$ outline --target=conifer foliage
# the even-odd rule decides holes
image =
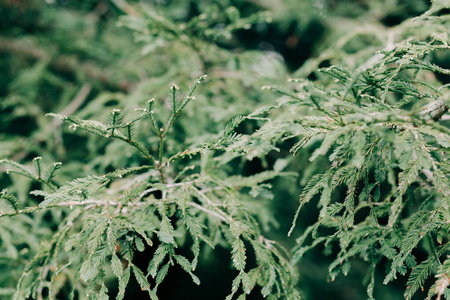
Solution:
[[[73,116],[49,114],[66,122],[74,129],[80,129],[107,139],[118,139],[135,148],[137,154],[146,159],[148,164],[116,170],[101,176],[93,175],[75,179],[60,187],[50,181],[62,164],[56,163],[44,168],[40,156],[33,160],[34,169],[9,160],[1,160],[10,167],[7,172],[16,173],[45,184],[47,189],[31,191],[32,195],[44,197],[38,206],[19,209],[20,204],[15,196],[4,190],[2,196],[14,210],[2,213],[1,218],[55,208],[64,210],[65,214],[51,240],[40,246],[39,251],[27,265],[18,283],[14,298],[42,298],[46,287],[50,297],[55,297],[64,285],[70,283],[71,287],[70,295],[90,299],[108,299],[108,289],[104,282],[107,270],[111,270],[118,282],[119,289],[116,299],[123,299],[130,276],[134,276],[142,290],[147,291],[151,299],[157,299],[157,289],[173,266],[177,265],[190,275],[194,283],[201,284],[195,272],[202,248],[224,246],[231,249],[230,261],[238,273],[231,286],[231,292],[227,299],[232,299],[235,294],[248,294],[259,284],[262,296],[276,295],[298,300],[299,294],[293,287],[297,277],[295,268],[289,264],[289,256],[281,245],[263,236],[259,227],[258,217],[267,219],[268,210],[257,200],[258,191],[249,196],[244,191],[276,176],[287,175],[280,172],[268,171],[244,178],[231,176],[225,178],[212,172],[215,167],[213,162],[200,168],[194,164],[186,164],[183,172],[174,175],[170,167],[170,162],[203,153],[209,149],[208,143],[201,147],[164,157],[164,139],[171,133],[170,129],[187,104],[195,98],[193,94],[196,88],[207,76],[202,76],[196,80],[183,99],[178,99],[178,85],[171,85],[168,99],[171,114],[164,128],[157,127],[154,116],[158,111],[154,99],[148,100],[145,108],[136,109],[138,115],[126,121],[120,110],[113,109],[107,117],[107,124],[94,120],[81,120]],[[133,127],[144,121],[149,122],[154,134],[159,137],[159,149],[152,154],[133,134]],[[143,252],[149,246],[154,253],[146,270],[142,270],[133,263],[134,252]],[[178,253],[177,249],[188,240],[192,241],[191,253],[188,257]],[[217,138],[214,143],[215,150],[226,142],[226,138]],[[258,263],[249,266],[247,257],[250,251]],[[236,126],[231,124],[225,136]]]
[[[399,25],[403,34],[418,25],[431,30],[428,36],[388,41],[385,50],[376,53],[357,68],[335,65],[320,69],[320,80],[314,81],[303,78],[290,79],[291,88],[271,86],[263,87],[282,95],[277,108],[284,110],[281,115],[268,122],[254,135],[254,139],[268,138],[297,140],[290,151],[295,155],[309,157],[310,168],[319,168],[324,161],[317,163],[322,156],[329,158],[324,171],[311,176],[301,193],[300,202],[290,234],[294,231],[296,219],[301,216],[302,206],[315,200],[320,210],[317,221],[297,237],[291,263],[298,263],[308,251],[320,245],[338,248],[334,260],[329,266],[329,275],[332,282],[339,273],[347,275],[356,256],[369,264],[367,292],[369,298],[374,299],[375,269],[384,259],[389,261],[383,283],[388,284],[399,276],[409,276],[404,297],[409,300],[419,289],[423,289],[425,281],[430,278],[435,282],[428,292],[428,298],[435,296],[439,299],[448,294],[448,247],[450,184],[449,162],[450,132],[443,115],[448,113],[450,98],[449,87],[432,78],[440,74],[449,76],[450,71],[430,62],[429,58],[434,52],[450,50],[447,33],[438,31],[448,16],[435,16],[444,4],[436,1],[428,12],[412,20],[408,20]],[[418,260],[424,251],[428,257],[424,260]]]
[[[0,295],[17,299],[127,299],[135,283],[153,300],[161,298],[160,292],[173,273],[183,270],[184,280],[203,285],[199,270],[204,260],[226,249],[226,261],[234,277],[223,279],[229,291],[225,299],[309,299],[302,294],[304,265],[312,252],[328,255],[327,273],[331,282],[352,272],[363,273],[366,298],[377,299],[380,285],[390,286],[403,279],[403,298],[450,299],[450,189],[449,68],[437,59],[450,53],[449,0],[435,0],[413,18],[408,18],[389,28],[369,25],[348,31],[336,26],[314,54],[289,76],[274,48],[268,51],[243,50],[239,35],[253,28],[252,34],[270,33],[273,18],[282,29],[284,19],[268,1],[246,1],[238,8],[228,1],[196,1],[156,1],[152,4],[118,0],[100,1],[86,22],[101,22],[111,10],[120,15],[110,37],[106,23],[93,30],[87,28],[85,38],[64,44],[56,38],[51,41],[69,53],[53,60],[44,50],[26,51],[22,40],[6,44],[0,35],[0,49],[14,50],[37,61],[15,78],[0,104],[0,117],[5,110],[12,115],[4,123],[31,113],[46,94],[44,86],[65,87],[57,97],[66,108],[33,117],[43,129],[31,135],[30,142],[0,133],[0,167],[2,183],[0,198],[0,268],[10,273],[0,275]],[[306,1],[302,5],[326,15],[327,10],[348,10],[347,4],[377,9],[389,1],[342,1],[319,1],[313,5]],[[72,32],[68,24],[84,27],[75,20],[60,20],[48,4],[43,19],[54,20],[59,32]],[[127,64],[121,71],[131,81],[119,82],[114,72],[96,72],[119,59]],[[95,60],[100,64],[65,64],[78,55]],[[113,43],[116,36],[131,43],[130,35],[135,38],[134,48]],[[274,207],[292,207],[286,219]],[[286,1],[284,8],[296,8],[296,1]],[[112,45],[100,48],[102,38]],[[286,232],[274,232],[288,223]],[[306,10],[301,17],[312,22]],[[297,43],[291,35],[285,43]],[[298,16],[290,16],[293,25]],[[24,153],[13,154],[22,147]]]

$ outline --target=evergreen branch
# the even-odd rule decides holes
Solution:
[[[177,93],[179,89],[179,87],[175,84],[173,84],[170,89],[171,93],[169,93],[169,103],[172,109],[172,114],[175,114],[177,111],[177,97],[178,97]]]
[[[424,286],[425,281],[431,273],[435,271],[438,264],[434,257],[430,257],[420,263],[420,264],[413,268],[408,279],[407,283],[407,287],[403,296],[407,299],[411,299],[418,289]]]
[[[217,206],[207,197],[205,193],[194,186],[192,186],[194,185],[190,186],[194,191],[195,193],[199,195],[201,199],[203,199],[205,203],[209,206],[213,208],[214,215],[219,216],[220,216],[220,219],[227,223],[232,224],[234,224],[235,223],[232,218],[232,217],[224,213],[224,212],[217,208]]]
[[[0,163],[4,163],[9,165],[15,168],[16,169],[10,169],[6,170],[6,172],[7,174],[11,173],[15,173],[23,176],[33,180],[38,180],[37,176],[27,167],[12,160],[5,159],[1,159],[3,160],[0,160]]]
[[[102,137],[108,138],[112,137],[123,141],[127,143],[137,149],[144,157],[148,159],[153,163],[155,163],[155,159],[142,144],[136,141],[130,140],[124,135],[114,127],[115,125],[111,127],[98,121],[92,120],[81,120],[76,118],[72,116],[63,116],[58,114],[50,113],[46,115],[58,118],[63,121],[71,123],[73,124],[69,127],[75,130],[79,128]],[[113,122],[117,122],[120,118],[120,111],[116,110],[110,114]],[[107,132],[111,129],[111,133]]]
[[[56,162],[49,166],[45,172],[43,179],[49,184],[50,184],[52,179],[56,176],[55,172],[61,168],[62,164],[61,162]]]
[[[3,189],[0,193],[0,198],[4,199],[10,206],[14,209],[15,213],[19,213],[20,203],[16,196],[12,194],[8,193],[7,189]],[[1,217],[3,215],[2,213]]]
[[[41,163],[42,157],[36,157],[33,161],[34,168],[34,172],[28,167],[16,162],[12,160],[4,159],[5,160],[0,160],[0,164],[5,163],[15,168],[13,169],[7,169],[6,172],[7,174],[14,173],[28,178],[34,181],[36,181],[46,185],[54,192],[57,188],[57,187],[51,180],[54,175],[53,174],[56,170],[60,168],[61,163],[55,163],[51,166],[42,174],[42,168],[43,168]]]
[[[155,99],[153,98],[146,102],[146,109],[143,110],[143,115],[147,116],[150,121],[153,130],[158,137],[160,134],[160,130],[157,128],[156,123],[154,116],[154,111],[153,111],[155,103]]]
[[[175,105],[176,100],[172,100],[172,107],[173,111],[168,121],[168,125],[165,131],[159,135],[165,136],[169,130],[172,126],[176,118],[180,115],[182,111],[189,102],[196,99],[194,95],[193,94],[199,84],[203,82],[206,79],[207,75],[203,75],[194,81],[194,83],[189,89],[185,98],[180,104],[178,108],[176,108],[176,103]],[[172,93],[173,93],[172,97],[176,97],[175,93],[178,87],[175,84],[172,89]]]
[[[193,207],[206,213],[216,217],[225,223],[230,223],[230,220],[227,218],[222,214],[217,212],[218,211],[211,210],[201,205],[194,202],[187,202],[187,204]]]
[[[436,277],[437,279],[436,281],[430,289],[428,295],[429,298],[433,295],[437,295],[437,296],[436,300],[440,300],[440,298],[444,295],[446,290],[450,284],[450,258],[448,255],[445,260],[438,268]]]

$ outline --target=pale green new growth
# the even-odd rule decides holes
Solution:
[[[320,211],[317,221],[306,229],[297,240],[298,245],[293,249],[292,263],[300,263],[306,252],[319,245],[339,247],[329,268],[330,277],[333,281],[340,272],[347,276],[355,256],[371,265],[367,291],[370,299],[374,299],[375,267],[386,259],[390,262],[383,283],[387,284],[401,275],[409,275],[405,298],[410,299],[432,274],[436,283],[429,289],[429,300],[434,295],[441,299],[450,283],[448,266],[448,247],[450,179],[449,149],[450,131],[441,118],[448,115],[450,92],[447,85],[427,80],[436,74],[449,75],[450,71],[430,62],[428,57],[435,51],[450,51],[447,33],[432,32],[415,39],[399,40],[374,56],[370,62],[355,70],[340,64],[319,70],[332,78],[321,77],[315,82],[304,79],[290,79],[290,88],[268,86],[264,88],[282,95],[279,101],[280,114],[271,119],[243,144],[248,147],[261,139],[277,141],[289,139],[296,141],[291,150],[296,156],[309,157],[310,167],[325,170],[310,177],[303,188],[289,235],[293,234],[296,222],[302,215],[302,209],[308,202],[316,201]],[[444,21],[438,16],[429,19],[440,1],[436,1],[429,12],[414,21],[414,26],[409,19],[399,26],[406,32],[416,26],[437,30]],[[425,249],[428,259],[418,262],[418,248]]]
[[[135,149],[149,161],[147,165],[119,169],[103,175],[91,175],[73,180],[60,186],[52,183],[55,171],[61,167],[60,163],[53,164],[42,172],[41,157],[34,159],[34,170],[10,160],[1,161],[15,168],[11,171],[47,185],[51,190],[35,190],[31,194],[45,198],[38,206],[20,210],[17,198],[3,190],[1,196],[15,209],[0,216],[10,216],[54,208],[64,209],[68,216],[63,219],[51,242],[43,246],[26,268],[18,284],[15,299],[31,296],[38,296],[43,286],[50,286],[50,297],[57,295],[60,285],[54,285],[59,273],[76,272],[65,280],[72,281],[72,298],[75,292],[89,298],[102,299],[108,297],[108,289],[105,283],[105,273],[109,268],[118,281],[119,292],[116,298],[122,300],[131,274],[152,299],[157,299],[157,289],[173,266],[177,263],[197,285],[201,283],[195,272],[202,249],[206,246],[213,249],[219,245],[227,245],[231,250],[230,260],[238,273],[232,284],[229,300],[237,293],[249,294],[255,285],[261,285],[264,297],[273,293],[294,299],[298,298],[293,290],[296,274],[295,268],[288,267],[288,259],[280,245],[263,237],[259,229],[257,218],[264,220],[270,219],[268,210],[263,209],[261,201],[256,200],[260,192],[252,192],[254,197],[245,193],[245,187],[265,186],[264,182],[278,176],[288,175],[274,171],[268,171],[249,177],[234,177],[222,178],[212,173],[182,172],[174,179],[169,164],[187,155],[196,155],[200,150],[188,150],[168,158],[164,157],[164,140],[174,122],[188,102],[194,99],[193,91],[207,76],[202,76],[193,84],[184,100],[178,102],[177,85],[171,86],[168,100],[172,110],[166,128],[158,130],[154,117],[154,100],[147,101],[147,108],[137,110],[139,115],[127,121],[120,110],[115,109],[109,114],[107,123],[93,120],[81,120],[75,117],[50,114],[78,128],[105,138],[119,139]],[[144,144],[135,140],[131,127],[147,120],[160,141],[156,154],[147,149]],[[240,117],[229,124],[220,138],[205,144],[200,149],[201,153],[216,149],[225,149],[228,143],[237,137],[231,132],[244,118]],[[133,252],[143,252],[147,248],[153,249],[153,256],[145,273],[133,263]],[[185,256],[178,253],[178,248],[183,246],[187,236],[192,240],[191,255]],[[256,254],[258,264],[249,269],[247,254],[250,250]],[[50,265],[53,269],[50,278],[44,274]],[[82,224],[81,229],[74,224]]]
[[[76,96],[74,86],[82,81],[67,80],[61,61],[19,47],[0,37],[0,51],[20,50],[37,62],[4,90],[19,90],[20,85],[37,85],[1,100],[0,110],[6,114],[21,100],[28,114],[37,107],[34,94],[46,90],[36,81],[51,82],[71,91],[60,93],[62,109],[55,107],[47,129],[38,134],[53,133],[51,138],[30,135],[26,138],[46,145],[14,155],[23,145],[14,141],[12,150],[4,151],[0,164],[12,186],[0,191],[0,245],[15,288],[0,286],[0,296],[7,295],[17,299],[125,299],[130,286],[137,285],[153,300],[157,300],[174,270],[182,271],[184,279],[202,287],[202,268],[222,250],[233,278],[222,281],[229,287],[227,300],[254,298],[303,300],[300,290],[305,285],[302,280],[324,267],[331,282],[349,274],[361,277],[369,300],[377,298],[381,286],[392,292],[393,281],[404,278],[403,297],[408,300],[422,296],[430,300],[450,299],[450,128],[450,71],[447,64],[450,50],[449,0],[437,0],[424,4],[429,10],[417,17],[391,22],[390,15],[379,12],[387,5],[398,9],[404,1],[322,1],[309,5],[291,0],[279,7],[315,9],[321,13],[314,28],[329,27],[312,46],[317,47],[291,76],[275,45],[260,43],[261,52],[238,41],[243,30],[259,27],[252,34],[272,34],[272,15],[262,11],[252,14],[248,12],[268,8],[277,11],[271,1],[248,1],[249,10],[244,12],[225,1],[190,3],[163,1],[130,4],[121,0],[111,0],[111,7],[122,14],[118,24],[134,31],[134,38],[143,44],[141,55],[133,56],[110,36],[108,40],[98,32],[94,33],[124,53],[127,68],[110,67],[119,77],[98,76],[97,83],[84,83]],[[365,22],[325,11],[334,8],[355,7]],[[303,37],[289,33],[286,43],[289,51],[303,49]],[[102,0],[82,27],[103,21]],[[98,47],[86,34],[86,41],[66,48]],[[81,68],[73,77],[90,78],[92,70]],[[290,26],[301,21],[290,17],[275,26]],[[135,78],[123,86],[114,81],[129,76]],[[282,209],[293,217],[286,222],[278,216]],[[160,14],[166,4],[173,15]],[[186,88],[184,78],[197,78]],[[92,87],[106,80],[106,89]],[[16,118],[26,114],[19,109],[13,113]],[[75,144],[81,148],[75,151],[64,147]],[[190,11],[184,16],[179,15],[182,7]],[[305,295],[310,296],[315,288],[307,288]],[[283,234],[269,232],[275,226]],[[111,62],[121,55],[111,53]],[[102,56],[104,48],[91,57]],[[320,252],[329,257],[323,263]],[[307,257],[316,250],[314,260]]]

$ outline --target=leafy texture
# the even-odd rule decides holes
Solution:
[[[297,240],[298,245],[293,249],[293,263],[301,262],[306,252],[320,245],[336,245],[339,250],[333,253],[335,259],[329,266],[329,275],[333,281],[340,272],[347,276],[356,257],[374,267],[384,260],[389,261],[383,283],[388,284],[399,276],[409,275],[408,286],[404,295],[408,299],[425,286],[425,282],[434,274],[436,278],[435,283],[429,290],[428,297],[435,295],[440,299],[448,286],[448,274],[442,262],[448,254],[448,212],[450,186],[448,164],[450,132],[441,117],[448,116],[448,86],[436,81],[428,82],[426,78],[435,74],[448,75],[448,70],[429,63],[428,54],[450,48],[447,34],[435,32],[444,21],[437,17],[430,21],[427,17],[439,1],[435,2],[431,11],[412,21],[406,21],[400,25],[406,33],[417,25],[424,26],[432,33],[406,41],[393,33],[396,41],[356,69],[343,65],[334,65],[319,70],[323,75],[315,82],[303,78],[291,79],[291,88],[269,86],[265,88],[282,95],[279,107],[280,115],[267,122],[262,129],[266,139],[294,139],[295,143],[291,150],[296,156],[309,156],[309,168],[326,169],[320,173],[310,176],[303,188],[291,233],[305,205],[315,199],[320,210],[318,220],[308,227]],[[374,276],[372,272],[367,294],[373,298]],[[258,140],[262,137],[256,132],[250,140]],[[423,261],[418,261],[420,256],[423,251],[427,254]]]
[[[449,0],[296,1],[238,0],[160,1],[58,1],[3,1],[0,17],[0,269],[0,299],[180,299],[188,295],[200,299],[346,299],[440,299],[449,298],[449,209],[450,185],[449,142]]]
[[[256,284],[260,285],[264,296],[272,294],[275,284],[277,295],[291,295],[296,277],[296,269],[284,267],[288,264],[288,257],[280,251],[283,247],[262,236],[256,217],[267,219],[267,211],[261,210],[255,215],[262,203],[246,193],[245,188],[259,185],[284,173],[273,171],[264,172],[248,177],[233,177],[223,178],[215,173],[195,172],[179,175],[176,183],[171,176],[168,162],[180,158],[176,156],[164,158],[164,140],[171,126],[185,104],[178,109],[174,85],[168,100],[173,104],[167,129],[155,130],[160,140],[160,148],[153,156],[143,145],[124,133],[129,123],[149,121],[150,126],[155,126],[151,100],[146,108],[137,110],[141,115],[128,122],[124,121],[120,111],[114,110],[108,115],[108,124],[92,121],[80,120],[71,116],[52,115],[81,129],[105,138],[116,138],[137,149],[148,161],[148,165],[119,169],[101,176],[91,175],[75,179],[59,187],[49,183],[60,163],[50,166],[45,176],[41,175],[41,158],[35,159],[35,172],[27,167],[10,160],[4,162],[14,167],[13,171],[23,176],[49,185],[50,191],[36,190],[31,194],[45,198],[38,206],[19,210],[19,203],[16,197],[4,190],[1,196],[15,209],[1,216],[9,216],[53,208],[69,209],[67,217],[63,219],[50,242],[45,244],[28,264],[18,284],[15,299],[31,294],[38,295],[44,286],[52,286],[51,293],[57,295],[60,285],[54,286],[59,273],[68,270],[75,270],[80,283],[72,283],[72,293],[84,294],[99,298],[109,297],[105,282],[105,273],[109,267],[119,283],[118,299],[122,300],[131,272],[143,291],[148,291],[150,299],[157,299],[157,290],[172,266],[179,265],[191,278],[195,284],[201,283],[195,272],[201,251],[205,246],[213,249],[219,245],[231,248],[231,261],[238,274],[232,285],[231,298],[242,286],[242,293],[249,294]],[[153,256],[148,263],[147,274],[134,264],[134,252],[140,252],[152,248]],[[253,250],[247,246],[251,244],[261,265],[251,270],[253,281],[249,277],[247,252]],[[189,258],[179,253],[178,249],[184,246],[187,237],[192,241],[191,253],[194,258]],[[216,139],[214,149],[223,148],[228,139]],[[50,265],[55,267],[50,276],[43,274]],[[214,169],[216,162],[211,161],[207,169]],[[208,151],[210,143],[203,145],[203,151]],[[225,137],[236,125],[225,130]],[[206,78],[202,77],[196,81],[195,86]],[[194,88],[190,89],[187,98],[192,96]],[[150,283],[148,275],[156,281]],[[128,177],[140,172],[140,176]],[[79,228],[74,224],[83,224]],[[64,279],[69,283],[71,278]]]

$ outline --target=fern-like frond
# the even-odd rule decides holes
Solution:
[[[0,198],[4,199],[17,213],[21,205],[19,201],[16,196],[8,192],[7,189],[3,189],[0,193]]]

